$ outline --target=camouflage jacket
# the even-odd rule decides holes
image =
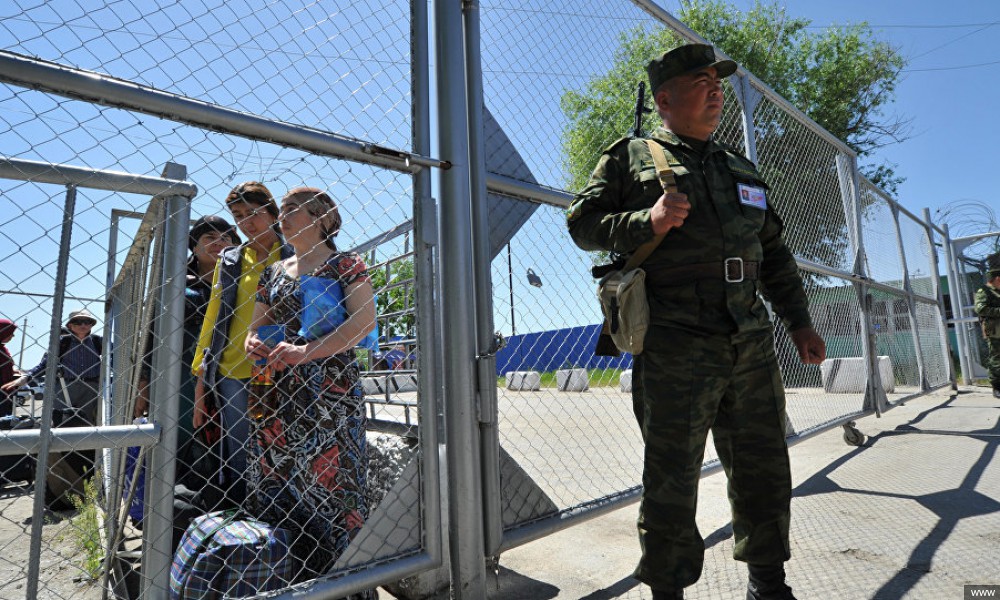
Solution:
[[[682,227],[672,229],[642,266],[652,273],[658,268],[701,263],[723,263],[727,257],[760,262],[760,280],[731,283],[714,279],[701,279],[664,288],[648,277],[651,322],[681,328],[701,333],[726,335],[757,332],[771,327],[769,316],[758,292],[769,300],[789,331],[811,325],[807,298],[793,257],[782,239],[783,225],[768,197],[765,209],[740,203],[737,184],[768,189],[753,163],[731,149],[710,139],[701,155],[668,130],[660,126],[650,137],[665,147],[681,193],[685,193],[692,208]],[[576,244],[586,250],[609,250],[626,256],[654,236],[650,220],[650,208],[663,193],[646,140],[623,138],[606,149],[585,188],[576,196],[567,213],[568,229]]]
[[[1000,338],[1000,291],[988,284],[976,291],[975,297],[974,310],[979,317],[981,322],[984,336],[990,338]]]

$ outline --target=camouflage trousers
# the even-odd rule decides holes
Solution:
[[[994,389],[1000,389],[1000,338],[986,338],[987,346],[989,351],[986,366],[989,372],[989,376],[991,385]]]
[[[633,364],[633,404],[645,444],[643,487],[638,524],[642,555],[634,577],[656,589],[684,588],[698,581],[702,570],[705,546],[695,521],[700,473],[709,430],[727,477],[735,542],[734,559],[754,564],[777,565],[788,559],[791,480],[785,432],[785,399],[770,332],[737,342],[727,337],[701,335],[653,325],[645,339],[645,349]]]

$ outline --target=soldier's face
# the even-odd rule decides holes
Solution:
[[[708,67],[698,71],[678,76],[668,81],[656,94],[656,101],[665,122],[674,133],[703,140],[707,139],[717,128],[721,119],[724,103],[721,82],[714,67]]]

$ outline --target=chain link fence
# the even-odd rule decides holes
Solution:
[[[424,458],[425,439],[435,448],[435,427],[419,428],[426,397],[417,387],[418,356],[436,352],[416,338],[415,319],[432,286],[431,238],[412,234],[420,168],[441,163],[414,154],[412,56],[424,41],[412,42],[413,21],[409,2],[332,8],[314,4],[295,7],[205,2],[181,5],[15,3],[0,18],[0,118],[5,160],[0,186],[7,217],[3,222],[4,316],[20,325],[14,355],[24,371],[51,355],[47,377],[31,377],[14,412],[18,431],[3,435],[3,460],[28,453],[37,457],[37,470],[24,478],[7,469],[0,513],[1,596],[14,598],[164,597],[172,584],[170,570],[179,539],[192,517],[239,506],[238,521],[266,520],[256,531],[271,548],[283,577],[215,592],[286,591],[293,582],[318,595],[370,597],[375,584],[396,581],[441,561],[436,451]],[[349,289],[343,303],[359,314],[378,311],[382,334],[361,351],[350,350],[367,329],[359,326],[320,367],[287,368],[275,377],[277,416],[250,423],[226,417],[227,402],[214,395],[218,426],[192,427],[195,376],[190,373],[203,315],[212,287],[212,269],[201,269],[199,240],[188,240],[188,223],[214,215],[238,226],[241,243],[268,229],[266,217],[229,210],[224,200],[236,183],[262,181],[278,200],[294,186],[313,185],[333,198],[340,212],[335,256],[361,257],[352,269],[342,261],[319,273]],[[86,423],[64,422],[59,415],[77,399],[60,396],[76,364],[59,347],[70,312],[82,308],[94,315],[103,340],[92,402],[101,402],[100,418]],[[409,398],[392,404],[364,402],[380,359],[403,346]],[[228,431],[243,428],[252,457],[248,503],[230,502],[236,454],[226,447]],[[126,181],[155,179],[169,162],[181,171],[163,177],[191,191],[181,203],[134,194]],[[250,322],[238,304],[226,346],[241,348]],[[292,338],[305,313],[273,313]],[[59,471],[57,459],[90,453],[90,461]],[[255,280],[239,296],[253,314]],[[353,299],[370,284],[375,294],[367,303]],[[433,332],[433,313],[428,303],[421,320]],[[380,235],[409,227],[410,234]]]
[[[987,281],[986,255],[997,252],[1000,244],[1000,232],[991,232],[950,239],[946,232],[944,243],[948,257],[949,307],[949,325],[954,326],[950,336],[965,383],[971,385],[989,381],[989,348],[983,336],[982,329],[974,308],[976,291]]]
[[[10,348],[24,371],[60,352],[58,339],[71,311],[86,307],[100,332],[99,419],[78,428],[60,422],[57,360],[18,392],[14,413],[25,428],[0,434],[0,459],[33,455],[34,474],[5,482],[0,498],[0,596],[33,598],[166,597],[179,537],[191,519],[234,504],[210,495],[242,468],[224,439],[241,418],[253,463],[241,521],[259,517],[271,528],[271,543],[301,563],[283,578],[260,584],[284,597],[361,597],[380,584],[407,598],[446,586],[442,493],[447,495],[453,553],[473,563],[637,499],[643,452],[631,401],[629,360],[598,361],[591,352],[600,315],[589,270],[596,257],[578,250],[566,235],[564,209],[572,195],[566,155],[566,92],[584,93],[615,59],[617,42],[636,32],[670,28],[679,40],[696,37],[651,2],[483,2],[470,25],[483,68],[466,70],[470,88],[482,90],[482,131],[470,132],[444,99],[460,85],[447,45],[436,47],[438,111],[430,118],[430,24],[424,2],[253,5],[241,2],[34,4],[17,0],[0,18],[0,192],[4,208],[0,284],[5,316],[20,325]],[[806,285],[816,329],[827,340],[830,365],[803,366],[780,324],[773,335],[788,397],[789,436],[794,440],[951,381],[935,246],[948,243],[945,231],[913,215],[858,176],[855,155],[747,73],[725,84],[726,108],[717,136],[759,163]],[[281,405],[302,408],[275,420],[226,417],[226,400],[215,403],[220,429],[194,427],[195,378],[189,364],[205,340],[194,305],[201,274],[186,229],[200,217],[218,216],[239,227],[240,242],[250,242],[271,224],[266,214],[225,204],[231,189],[245,181],[262,181],[279,201],[294,186],[314,185],[335,200],[342,220],[335,246],[366,265],[338,272],[342,290],[369,281],[373,297],[345,295],[352,312],[371,310],[380,335],[355,351],[364,327],[339,346],[336,374],[352,381],[329,407],[320,399],[295,400],[313,386],[275,374]],[[445,177],[468,168],[466,156],[430,158],[430,127],[483,141],[469,150],[485,164],[484,198],[443,184],[431,194],[430,171]],[[68,508],[53,505],[51,465],[69,452],[94,452]],[[248,304],[228,338],[229,358],[240,352],[254,312]],[[265,306],[281,295],[265,285],[256,303],[257,272],[236,297]],[[303,518],[301,509],[327,493],[343,511],[317,510],[322,519]],[[486,210],[486,227],[458,230],[452,215]],[[482,488],[470,507],[460,501],[482,456]],[[482,436],[455,437],[458,415],[476,403],[469,428]],[[458,28],[436,4],[434,30],[440,39]],[[474,393],[454,384],[458,365],[482,380]],[[444,457],[451,472],[440,481],[438,434],[451,434]],[[627,129],[586,140],[594,156]],[[486,522],[485,543],[453,524]],[[294,234],[294,207],[280,207],[286,237]],[[298,336],[285,307],[269,316]],[[500,352],[482,331],[498,330],[509,342]],[[473,254],[482,259],[456,278],[454,268]],[[469,563],[450,566],[456,583],[468,577]],[[452,285],[466,275],[476,280],[475,294]],[[465,335],[476,340],[474,351],[452,342]],[[478,315],[443,309],[477,304]],[[710,443],[705,468],[718,465]],[[223,379],[249,379],[233,368]],[[323,453],[297,452],[315,443]]]
[[[753,157],[770,187],[769,197],[784,222],[787,243],[799,261],[816,328],[826,341],[829,360],[820,367],[802,365],[786,331],[776,322],[775,343],[787,395],[789,434],[793,440],[951,382],[935,273],[937,257],[930,237],[941,230],[911,215],[857,174],[855,154],[751,76],[741,75],[725,84],[726,108],[716,137]],[[578,251],[565,235],[562,202],[549,200],[553,207],[539,208],[502,251],[493,254],[492,274],[495,327],[511,337],[508,350],[498,356],[498,372],[501,457],[517,464],[501,476],[500,493],[504,503],[502,548],[511,547],[635,499],[638,492],[642,448],[632,411],[629,360],[612,364],[593,358],[594,324],[601,321],[589,268],[604,258]],[[605,73],[638,31],[650,32],[665,25],[681,40],[701,41],[651,2],[635,2],[635,6],[561,3],[516,8],[500,3],[483,5],[483,72],[486,103],[524,158],[525,181],[557,186],[568,179],[552,146],[564,133],[568,117],[555,108],[568,89],[581,96],[612,96]],[[528,49],[521,42],[525,26],[550,33]],[[593,141],[595,164],[598,151],[629,131],[625,129]],[[709,443],[705,468],[718,465]],[[745,138],[746,125],[752,126],[752,141]]]

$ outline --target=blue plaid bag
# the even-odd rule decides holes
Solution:
[[[283,529],[273,527],[255,519],[239,519],[237,511],[223,511],[200,516],[193,520],[183,536],[175,554],[170,570],[170,598],[177,600],[214,600],[224,598],[240,598],[289,587],[295,565],[290,550],[291,534]]]

